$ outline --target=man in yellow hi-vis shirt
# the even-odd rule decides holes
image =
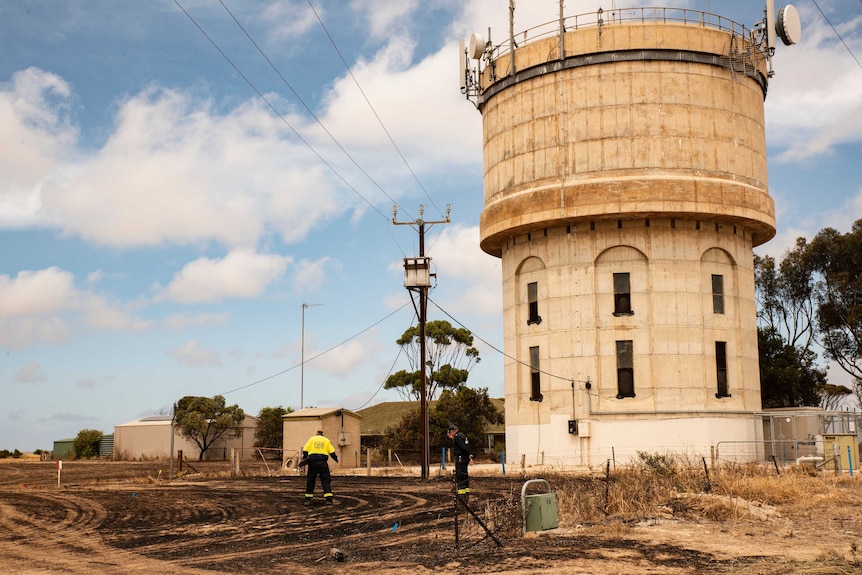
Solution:
[[[309,438],[302,450],[303,459],[308,467],[305,497],[305,504],[310,505],[313,499],[316,480],[319,475],[324,493],[324,500],[331,505],[333,501],[333,494],[331,490],[331,476],[328,461],[329,456],[338,463],[338,457],[330,440],[325,436],[322,431],[318,431],[316,435]]]

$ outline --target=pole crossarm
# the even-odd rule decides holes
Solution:
[[[420,419],[422,423],[422,463],[421,476],[423,480],[429,479],[430,461],[429,426],[427,383],[426,340],[427,306],[429,281],[424,281],[412,286],[405,276],[405,287],[410,291],[419,291],[419,304],[417,311],[420,333],[420,386]],[[419,216],[416,220],[408,222],[397,222],[397,206],[393,206],[392,225],[411,225],[419,234],[419,260],[425,260],[422,265],[426,267],[424,239],[426,227],[436,224],[450,223],[450,214],[451,206],[447,204],[445,220],[427,221],[423,220],[424,206],[420,204],[419,211]],[[405,275],[407,271],[405,264]],[[405,262],[410,258],[405,258]]]

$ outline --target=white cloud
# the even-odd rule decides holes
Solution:
[[[310,292],[322,285],[325,279],[325,272],[327,265],[331,262],[330,258],[326,257],[315,261],[303,260],[296,265],[296,270],[294,280],[295,291],[300,292]]]
[[[394,36],[372,61],[361,61],[353,65],[353,73],[362,88],[363,95],[350,76],[346,75],[337,80],[327,100],[322,121],[347,149],[360,151],[354,154],[361,166],[372,166],[371,175],[392,196],[397,189],[415,190],[416,186],[402,162],[380,162],[380,157],[397,158],[397,154],[381,125],[380,120],[414,171],[422,179],[423,175],[481,161],[481,115],[459,93],[457,84],[456,53],[457,43],[447,47],[416,64],[412,64],[413,46],[408,38]],[[368,107],[365,97],[371,102],[380,121]],[[449,78],[452,82],[444,82],[440,78]]]
[[[292,258],[271,254],[258,254],[245,250],[236,250],[229,253],[222,259],[201,258],[185,265],[183,269],[175,275],[169,285],[157,294],[157,299],[186,303],[217,302],[227,298],[250,298],[259,296],[271,282],[283,275]]]
[[[0,346],[21,347],[37,342],[63,343],[69,340],[70,332],[67,321],[76,317],[82,319],[85,324],[98,330],[140,331],[151,327],[149,323],[135,317],[123,309],[123,305],[110,302],[94,292],[77,289],[74,284],[74,277],[70,272],[53,267],[40,270],[27,270],[19,272],[16,277],[0,275]]]
[[[70,331],[65,321],[61,317],[29,318],[14,318],[6,320],[0,318],[0,345],[15,348],[22,348],[37,342],[42,342],[60,344],[70,340]]]
[[[80,309],[84,321],[91,327],[101,330],[107,330],[131,332],[139,332],[153,328],[152,322],[142,320],[127,312],[118,305],[113,305],[102,297],[91,293],[82,293]]]
[[[381,352],[379,345],[373,343],[372,338],[364,338],[360,340],[354,340],[330,350],[320,357],[312,359],[322,352],[315,350],[309,350],[307,345],[305,352],[306,363],[305,370],[307,376],[309,369],[335,375],[342,376],[353,372],[362,365]]]
[[[295,41],[297,36],[301,36],[311,28],[318,24],[317,18],[309,7],[307,2],[303,1],[276,0],[266,6],[258,18],[270,28],[269,33],[271,40],[280,42]],[[325,14],[323,8],[319,6],[315,9],[322,19]]]
[[[67,153],[77,136],[76,131],[67,123],[65,113],[66,101],[70,93],[68,85],[59,76],[34,68],[29,68],[13,74],[11,84],[0,84],[0,145],[0,171],[3,175],[0,185],[0,225],[23,225],[37,214],[41,206],[39,191],[45,180]]]
[[[819,211],[810,214],[798,221],[796,225],[779,228],[776,237],[765,244],[755,249],[759,255],[769,255],[780,261],[786,251],[794,248],[797,238],[803,237],[810,241],[823,229],[829,227],[833,228],[841,233],[849,233],[854,222],[862,218],[862,189],[859,189],[854,196],[848,199],[838,208]]]
[[[857,63],[831,28],[813,9],[804,8],[803,17],[806,23],[802,41],[797,46],[779,47],[774,59],[775,76],[771,79],[766,104],[767,132],[775,146],[783,151],[775,159],[780,162],[796,162],[832,152],[837,145],[862,142],[862,131],[858,130],[862,122],[862,76]],[[846,22],[841,32],[845,42],[858,54],[862,49],[862,18],[858,17]]]
[[[188,327],[214,325],[224,325],[228,321],[230,317],[228,313],[205,313],[199,314],[180,313],[168,315],[164,318],[163,323],[166,328],[172,330],[180,330]]]
[[[76,305],[77,294],[74,284],[74,276],[70,273],[55,267],[45,269],[34,271],[21,271],[14,279],[8,276],[0,275],[0,319],[15,317],[49,314],[72,308]]]
[[[436,270],[439,285],[450,284],[445,291],[451,295],[451,282],[456,282],[462,291],[459,297],[446,299],[450,302],[447,311],[451,312],[487,314],[500,314],[502,309],[502,297],[500,260],[483,252],[479,247],[479,230],[477,226],[452,225],[444,228],[438,237],[431,240],[431,249],[428,253],[432,256],[432,265]]]
[[[0,141],[4,149],[0,170],[5,176],[0,188],[0,224],[33,225],[48,222],[66,232],[97,243],[122,247],[171,243],[185,244],[214,240],[228,246],[253,246],[265,234],[275,232],[289,242],[303,239],[316,223],[348,208],[336,200],[327,169],[259,99],[248,101],[223,114],[214,111],[210,101],[197,101],[179,91],[150,89],[121,103],[113,133],[102,148],[90,153],[75,149],[75,132],[57,119],[53,124],[44,118],[57,118],[59,104],[41,98],[36,109],[13,105],[36,88],[69,91],[61,79],[32,68],[27,71],[28,86],[0,92]],[[287,121],[301,132],[305,131],[302,117],[287,117]],[[30,116],[42,118],[42,124],[34,126]]]
[[[172,349],[168,352],[180,363],[192,367],[215,366],[221,365],[220,353],[206,349],[197,340],[191,340],[181,346]]]
[[[419,4],[418,0],[400,0],[396,2],[389,0],[352,0],[351,5],[352,10],[361,16],[365,16],[370,28],[370,33],[373,38],[383,38],[390,37],[405,33],[410,22],[408,18]]]
[[[42,371],[40,362],[30,362],[20,370],[14,377],[15,381],[23,383],[37,383],[45,381],[47,378],[46,374]]]

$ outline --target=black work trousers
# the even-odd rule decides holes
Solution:
[[[462,456],[456,456],[455,469],[456,487],[458,495],[466,495],[470,493],[469,484],[469,475],[468,471],[469,461],[469,456]]]
[[[312,498],[317,478],[320,477],[325,499],[333,497],[331,490],[331,475],[327,460],[320,460],[318,461],[309,461],[308,466],[306,488],[306,498]]]

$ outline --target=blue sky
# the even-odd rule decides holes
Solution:
[[[421,203],[426,221],[440,220],[450,203],[452,222],[429,228],[425,242],[439,282],[430,298],[478,336],[482,358],[469,382],[502,397],[502,356],[490,346],[502,348],[499,262],[478,249],[478,222],[482,199],[481,117],[457,90],[457,41],[490,26],[497,42],[507,34],[508,0],[312,0],[242,1],[195,0],[136,2],[101,0],[63,2],[0,0],[0,390],[0,448],[32,450],[92,428],[111,433],[115,425],[162,411],[183,395],[223,395],[252,414],[268,406],[341,406],[353,409],[400,396],[380,389],[389,371],[409,368],[394,342],[415,319],[403,281],[402,258],[418,254],[418,235],[411,227],[391,225],[393,203],[399,206],[398,221],[416,220]],[[803,40],[795,47],[778,46],[766,104],[771,193],[777,202],[778,236],[757,251],[779,256],[799,235],[810,237],[827,225],[845,232],[862,214],[862,68],[817,9],[818,4],[857,58],[862,58],[862,1],[808,0],[796,4],[803,19]],[[750,27],[763,13],[759,2],[736,0],[663,3],[715,12]],[[557,18],[556,0],[520,0],[515,11],[516,32]],[[613,8],[614,2],[569,2],[567,15]],[[324,305],[305,308],[305,370],[300,370],[302,303]],[[428,319],[449,319],[432,304]]]

